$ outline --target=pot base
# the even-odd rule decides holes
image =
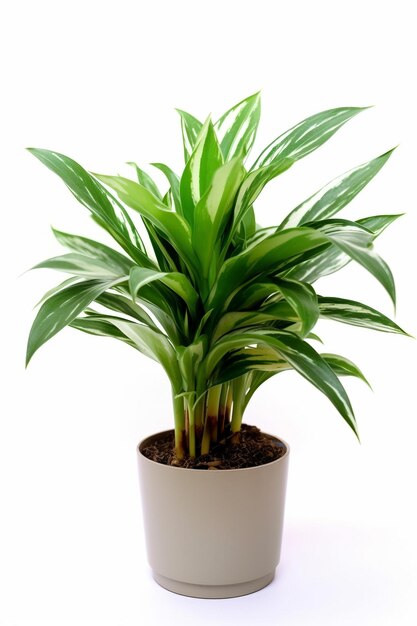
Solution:
[[[253,580],[235,584],[221,585],[206,585],[189,583],[171,579],[153,572],[153,577],[158,584],[169,591],[182,595],[199,598],[213,599],[230,598],[249,594],[257,591],[265,587],[273,581],[275,571],[264,576]]]

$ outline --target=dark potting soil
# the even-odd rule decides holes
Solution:
[[[212,446],[210,454],[202,455],[192,458],[187,456],[181,460],[176,457],[174,449],[174,431],[170,431],[167,435],[142,449],[144,456],[158,463],[191,469],[214,470],[248,468],[272,462],[285,454],[286,448],[283,443],[263,433],[255,426],[242,424],[239,443],[233,443],[230,437]]]

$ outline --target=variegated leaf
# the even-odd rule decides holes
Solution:
[[[352,376],[360,379],[364,382],[370,387],[370,385],[368,381],[360,369],[351,361],[345,357],[336,354],[328,353],[322,353],[321,356],[330,366],[337,376]]]
[[[160,363],[166,372],[170,380],[175,393],[180,393],[182,386],[182,379],[177,360],[175,349],[167,337],[161,333],[157,332],[150,328],[133,322],[128,322],[117,319],[111,319],[111,323],[122,332],[125,336],[129,338],[142,353]]]
[[[262,167],[285,157],[295,160],[299,160],[318,148],[334,135],[335,132],[349,120],[360,112],[365,108],[351,107],[342,107],[321,112],[307,118],[281,135],[267,146],[256,160],[251,169],[253,170]]]
[[[188,161],[194,149],[197,138],[203,126],[201,122],[192,115],[180,109],[176,109],[181,118],[181,127],[183,140],[184,158],[185,164]]]
[[[30,148],[29,151],[61,178],[79,202],[91,211],[95,220],[108,232],[137,263],[146,267],[153,267],[153,263],[146,256],[143,243],[131,219],[125,210],[106,189],[75,161],[57,152],[41,149]]]
[[[320,315],[322,317],[331,319],[348,324],[391,333],[407,334],[393,321],[383,314],[363,303],[338,297],[325,297],[319,296],[318,299]]]
[[[130,293],[134,300],[139,290],[146,285],[154,281],[160,281],[180,297],[187,305],[192,315],[195,315],[198,299],[198,295],[187,277],[183,274],[176,272],[166,273],[168,272],[158,272],[135,266],[130,271],[129,283]]]
[[[42,304],[34,321],[29,335],[26,359],[27,365],[37,349],[75,319],[82,311],[102,293],[119,282],[126,280],[126,277],[115,280],[91,280],[71,285],[61,290],[50,297]]]
[[[370,181],[380,170],[392,154],[393,149],[380,156],[345,173],[332,181],[294,209],[282,222],[277,230],[288,228],[304,224],[314,220],[322,220],[333,216],[346,206]]]
[[[258,92],[238,103],[221,116],[214,126],[218,136],[223,155],[225,162],[236,156],[241,156],[244,158],[250,150],[254,141],[260,117],[260,93]]]
[[[194,210],[196,205],[208,190],[212,182],[214,174],[219,167],[223,164],[223,159],[218,141],[210,118],[208,118],[197,137],[194,149],[187,163],[181,178],[180,187],[181,204],[184,216],[189,224],[193,227],[194,219]]]

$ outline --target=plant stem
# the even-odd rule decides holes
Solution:
[[[197,401],[195,408],[195,428],[196,448],[196,452],[200,448],[203,435],[204,419],[205,399],[205,395]]]
[[[229,383],[223,383],[222,387],[219,404],[218,427],[217,436],[219,440],[223,437],[225,425],[226,411],[227,410],[226,405],[227,398],[229,386]]]
[[[201,447],[201,454],[209,454],[210,442],[217,440],[217,425],[219,408],[219,404],[222,385],[216,385],[208,390],[207,396],[206,415],[202,442]]]
[[[232,410],[233,394],[233,384],[229,382],[226,400],[225,415],[225,429],[230,423],[230,418]]]
[[[183,397],[175,398],[175,392],[173,392],[173,408],[174,412],[175,434],[175,453],[178,459],[183,459],[185,454],[185,447],[186,442],[185,429],[185,419],[184,402]]]
[[[189,426],[188,437],[188,449],[190,457],[196,457],[196,448],[195,425],[195,413],[193,404],[195,400],[192,398],[188,403],[188,418],[189,418],[188,422]]]
[[[232,384],[233,388],[233,407],[231,425],[231,430],[233,434],[232,439],[232,443],[238,443],[240,439],[240,432],[244,409],[244,401],[247,384],[247,376],[246,374],[234,380]]]
[[[202,371],[199,367],[196,377],[196,392],[195,421],[196,447],[196,452],[200,453],[203,434],[205,414],[206,396],[207,396],[206,385],[206,381]]]

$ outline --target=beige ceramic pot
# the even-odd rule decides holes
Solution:
[[[239,596],[254,592],[268,585],[273,579],[280,557],[289,452],[288,444],[271,436],[280,446],[284,445],[286,450],[282,457],[270,463],[252,468],[212,471],[180,468],[161,464],[148,459],[141,452],[146,445],[167,434],[168,430],[144,439],[138,446],[138,464],[148,558],[155,580],[166,589],[184,595],[203,598],[223,598]]]

